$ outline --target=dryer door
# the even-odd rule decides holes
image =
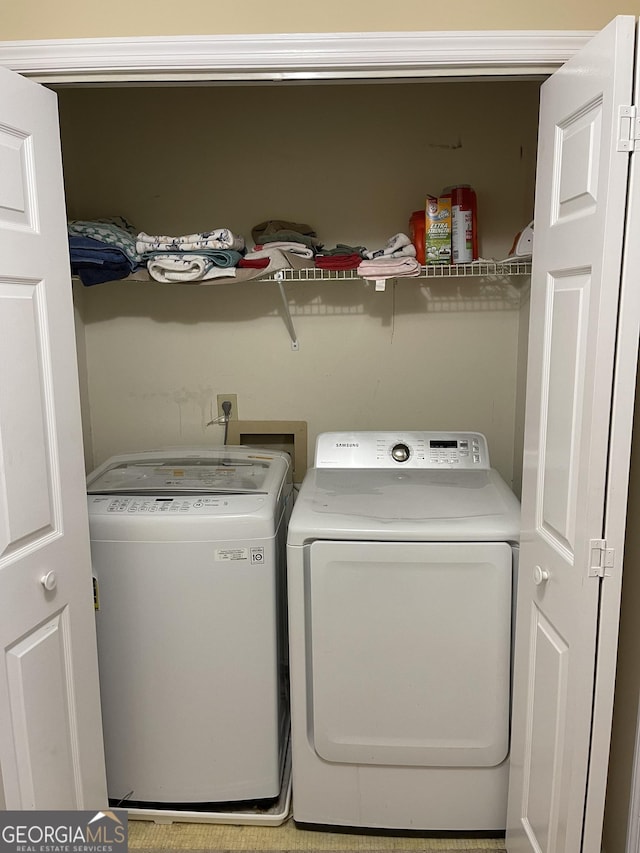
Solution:
[[[307,579],[311,620],[308,636],[312,691],[312,728],[314,748],[327,761],[363,764],[488,767],[501,763],[508,754],[509,740],[512,550],[506,543],[385,543],[317,541],[311,545]]]

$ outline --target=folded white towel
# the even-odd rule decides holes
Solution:
[[[266,252],[273,249],[288,252],[307,258],[314,258],[314,250],[302,243],[286,241],[271,241],[262,245],[262,248],[257,251]],[[246,257],[258,257],[259,255],[254,252]],[[262,255],[264,258],[266,255]]]
[[[236,267],[220,267],[213,263],[208,257],[195,254],[177,254],[157,255],[148,261],[147,266],[149,274],[154,280],[165,283],[194,282],[226,277],[236,277]]]
[[[174,253],[184,251],[195,251],[209,249],[233,249],[241,252],[245,247],[245,242],[243,236],[235,235],[226,227],[183,236],[152,236],[142,232],[136,236],[136,251],[142,254],[158,251]]]
[[[398,233],[390,238],[383,248],[371,251],[366,251],[363,256],[367,259],[372,259],[380,257],[401,257],[406,256],[411,257],[415,257],[416,251],[409,237],[403,233]]]
[[[417,276],[421,274],[421,266],[415,258],[405,257],[387,258],[377,258],[373,260],[363,260],[359,265],[357,269],[357,274],[361,277],[368,280],[376,280],[410,276]]]

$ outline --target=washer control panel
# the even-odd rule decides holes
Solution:
[[[88,495],[89,510],[91,515],[104,515],[151,516],[162,517],[182,515],[201,516],[206,517],[235,514],[242,512],[254,512],[265,503],[265,497],[253,495],[237,495],[230,499],[224,496],[198,495],[157,496],[110,494]]]
[[[322,433],[317,437],[314,467],[365,468],[415,468],[488,469],[490,465],[486,439],[483,434],[474,432],[438,432],[434,431],[386,432],[340,432]]]

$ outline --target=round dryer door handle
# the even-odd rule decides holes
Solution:
[[[535,565],[533,572],[533,576],[534,582],[538,587],[548,581],[550,576],[550,572],[546,569],[541,568],[539,565]]]

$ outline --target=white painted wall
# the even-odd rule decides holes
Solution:
[[[457,83],[441,81],[368,85],[229,87],[62,90],[60,100],[65,176],[70,217],[81,218],[123,214],[148,233],[182,234],[224,225],[250,238],[252,225],[270,217],[310,223],[328,247],[340,242],[378,248],[393,234],[407,229],[410,213],[424,204],[425,195],[457,182],[472,183],[478,194],[482,256],[505,257],[515,234],[532,216],[539,84],[532,82]],[[487,434],[494,464],[509,482],[513,476],[520,321],[515,290],[504,282],[451,279],[433,283],[402,280],[382,294],[361,283],[287,284],[301,351],[292,353],[275,284],[264,282],[193,287],[123,282],[84,289],[81,309],[85,326],[87,385],[93,462],[97,464],[113,453],[150,446],[219,443],[222,429],[209,426],[218,392],[237,393],[240,418],[307,420],[311,458],[317,432],[330,429],[436,428],[477,429]]]

